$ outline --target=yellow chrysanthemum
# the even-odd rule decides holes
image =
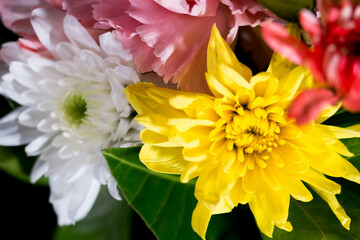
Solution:
[[[271,237],[275,226],[288,231],[292,230],[291,224],[287,222],[290,196],[298,200],[307,202],[312,200],[312,195],[302,182],[308,183],[328,204],[345,228],[349,229],[350,220],[334,195],[340,193],[340,185],[326,178],[324,174],[335,177],[341,177],[359,183],[360,175],[356,168],[339,155],[352,156],[338,138],[360,137],[358,132],[346,129],[314,123],[299,127],[293,120],[287,118],[287,111],[291,102],[300,89],[308,83],[310,76],[304,68],[294,66],[278,57],[273,58],[268,71],[252,76],[251,70],[239,62],[214,26],[208,48],[208,65],[207,82],[214,96],[160,88],[148,83],[139,83],[129,86],[125,91],[130,102],[139,114],[137,120],[147,128],[141,132],[141,137],[145,144],[140,151],[140,160],[149,168],[158,172],[174,174],[181,174],[181,181],[185,183],[198,176],[195,189],[195,193],[198,203],[193,213],[192,226],[203,239],[212,214],[229,213],[236,205],[248,203],[262,232]]]

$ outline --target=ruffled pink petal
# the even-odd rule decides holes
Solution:
[[[253,0],[221,0],[221,2],[229,7],[232,13],[232,14],[235,18],[236,23],[234,24],[237,26],[245,26],[249,25],[253,27],[257,26],[258,25],[263,21],[270,18],[274,18],[275,16],[268,10],[262,7],[257,1]]]
[[[188,86],[187,91],[190,87],[194,91],[207,91],[207,88],[203,88],[206,84],[204,74],[206,70],[206,45],[209,38],[212,25],[215,22],[224,36],[228,33],[227,19],[231,17],[228,9],[223,4],[219,8],[215,17],[196,17],[184,14],[175,14],[162,7],[154,2],[149,1],[145,3],[138,0],[131,0],[132,6],[129,11],[130,16],[143,24],[135,29],[140,36],[142,41],[146,43],[150,47],[154,49],[153,53],[158,59],[152,63],[151,68],[161,76],[164,76],[164,81],[167,82],[171,79],[181,86]],[[189,82],[185,84],[181,83],[187,75]],[[196,87],[192,88],[191,82],[198,86],[202,86],[201,90]],[[193,69],[194,64],[202,68]],[[200,49],[204,53],[197,54]],[[201,84],[195,83],[199,81],[204,81]],[[197,57],[195,64],[195,55]],[[153,18],[154,15],[159,17]]]
[[[339,99],[331,90],[322,88],[317,89],[309,89],[301,92],[298,96],[293,102],[289,110],[288,114],[290,118],[295,118],[298,124],[301,125],[305,124],[311,121],[316,119],[319,115],[327,106],[331,105],[335,105]]]
[[[317,18],[313,13],[308,10],[301,10],[299,14],[299,20],[301,25],[304,29],[309,35],[312,41],[312,44],[317,44],[320,42],[322,31],[319,20]]]
[[[65,11],[69,14],[75,16],[84,27],[89,27],[87,28],[93,27],[96,22],[96,21],[93,17],[93,15],[92,10],[93,12],[92,4],[94,4],[98,2],[97,0],[62,0],[62,6]]]
[[[103,0],[93,5],[93,16],[97,22],[96,21],[95,27],[102,29],[110,29],[110,28],[122,30],[125,33],[126,37],[131,37],[132,34],[135,34],[135,28],[140,25],[136,20],[132,19],[126,12],[129,8],[130,4],[129,0]]]
[[[212,16],[216,15],[217,9],[219,5],[219,1],[217,0],[201,0],[197,1],[191,0],[174,0],[170,1],[166,0],[153,0],[163,7],[175,13],[185,14],[195,16]]]
[[[154,71],[164,78],[164,82],[178,83],[179,88],[183,90],[204,92],[208,91],[204,75],[206,68],[206,46],[210,35],[211,27],[215,23],[224,37],[231,43],[235,37],[240,25],[256,25],[254,18],[248,18],[251,14],[259,18],[257,14],[265,10],[254,0],[231,1],[227,0],[220,1],[216,0],[201,0],[197,1],[187,0],[177,0],[173,1],[155,0],[144,1],[140,0],[101,0],[98,4],[94,4],[94,17],[97,21],[95,26],[104,29],[115,29],[125,49],[129,49],[134,56],[134,60],[138,68],[142,72]],[[236,21],[234,14],[240,16]],[[240,19],[242,14],[244,18]]]
[[[141,25],[140,23],[131,17],[125,12],[130,8],[130,4],[128,0],[103,0],[97,4],[93,5],[94,10],[93,11],[94,17],[98,22],[94,25],[98,28],[103,29],[115,29],[118,37],[120,39],[124,49],[128,49],[135,57],[134,61],[137,66],[138,70],[142,72],[146,72],[153,71],[152,67],[153,63],[157,62],[157,65],[160,65],[160,61],[153,53],[153,49],[143,42],[140,37],[136,31],[136,28]]]
[[[309,51],[305,44],[291,36],[290,34],[284,27],[277,23],[269,21],[262,23],[262,35],[267,44],[273,49],[289,60],[293,62],[298,65],[303,65],[309,53]]]

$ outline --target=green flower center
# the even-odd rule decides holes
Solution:
[[[87,103],[83,96],[77,93],[73,92],[68,94],[68,95],[65,99],[61,107],[61,109],[63,113],[64,119],[71,125],[78,127],[82,124],[84,120],[87,116]]]

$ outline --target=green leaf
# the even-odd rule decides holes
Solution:
[[[108,162],[110,169],[127,201],[144,220],[147,225],[160,240],[201,239],[192,229],[191,224],[191,217],[197,201],[194,195],[194,181],[184,184],[179,181],[179,176],[157,173],[146,168],[139,160],[138,155],[141,147],[134,147],[130,148],[106,149],[103,153]],[[248,207],[241,206],[235,210],[230,214],[222,214],[213,216],[208,228],[207,235],[208,240],[223,239],[221,240],[240,239],[248,239],[243,231],[236,231],[236,229],[241,229],[239,219],[247,215],[244,221],[252,224],[255,231],[255,236],[259,235],[256,229],[253,217]],[[244,212],[238,214],[239,208]]]
[[[103,150],[103,153],[108,163],[112,173],[117,181],[122,192],[129,203],[144,220],[147,225],[160,240],[175,239],[200,239],[197,235],[191,228],[191,215],[197,201],[193,195],[194,189],[194,184],[183,184],[179,182],[179,177],[173,175],[161,174],[152,171],[146,168],[139,160],[138,155],[141,147],[134,147],[132,148],[110,149]]]
[[[86,218],[78,222],[73,226],[58,227],[54,236],[54,240],[125,240],[129,240],[131,236],[131,222],[133,214],[131,207],[124,201],[118,201],[112,198],[105,187],[103,187],[92,209]]]
[[[356,124],[360,124],[360,114],[355,114],[342,110],[344,111],[341,111],[339,110],[336,115],[335,115],[323,122],[323,124],[336,126],[343,127],[348,127]]]
[[[28,183],[30,183],[30,173],[33,166],[37,158],[31,157],[27,157],[24,151],[24,147],[4,147],[0,146],[0,169],[4,171],[18,179]],[[35,184],[42,185],[48,185],[47,179],[41,177]]]
[[[346,230],[335,216],[326,202],[321,199],[317,194],[313,192],[314,199],[310,203],[305,203],[291,199],[289,214],[289,220],[292,224],[294,228],[292,232],[288,232],[275,228],[273,236],[273,239],[278,240],[306,239],[317,240],[330,239],[328,240],[359,239],[360,233],[360,185],[357,184],[344,179],[334,178],[330,178],[342,185],[342,189],[341,194],[337,195],[338,200],[351,219],[350,231]],[[355,138],[353,139],[346,139],[345,144],[355,155],[354,157],[347,159],[358,169],[360,169],[360,142],[360,138]],[[263,239],[269,240],[271,239],[262,234]]]
[[[278,16],[288,21],[293,22],[297,22],[298,18],[298,13],[301,9],[305,8],[311,10],[315,9],[314,8],[314,0],[285,0],[287,1],[281,0],[259,0],[259,1],[262,5],[270,10]]]

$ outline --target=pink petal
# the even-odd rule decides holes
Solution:
[[[189,70],[187,66],[194,63],[194,59],[200,49],[205,52],[207,43],[213,23],[216,22],[224,37],[228,32],[227,23],[228,15],[223,5],[219,8],[215,17],[198,17],[182,14],[175,14],[150,1],[145,2],[138,0],[131,0],[132,7],[129,11],[130,16],[143,24],[136,28],[137,32],[141,37],[141,40],[154,49],[153,53],[162,62],[156,61],[152,64],[152,69],[157,72],[160,76],[164,76],[165,83],[174,78],[178,78],[173,80],[180,84],[186,73],[179,73],[185,68]],[[201,81],[205,81],[204,74],[206,70],[205,66],[206,58],[206,54],[199,54],[202,58],[197,57],[197,66],[204,66],[197,70],[200,74],[200,79],[195,79],[194,76],[198,76],[199,74],[190,75],[191,82]],[[154,19],[154,15],[159,16]],[[199,90],[204,92],[204,89]]]
[[[262,24],[262,34],[265,41],[269,46],[284,57],[298,65],[303,65],[308,55],[309,51],[305,44],[291,36],[285,28],[279,24],[273,22],[267,21]]]
[[[312,44],[316,44],[320,42],[322,32],[319,20],[317,18],[313,13],[308,10],[301,10],[299,14],[299,20],[301,24],[301,25],[304,29],[309,35],[312,41]]]
[[[326,107],[330,105],[334,105],[337,103],[338,99],[331,90],[322,88],[317,89],[309,89],[304,91],[299,94],[297,98],[293,102],[290,108],[288,114],[290,118],[295,118],[298,124],[301,125],[305,124],[311,121],[316,119],[319,115]]]
[[[31,19],[31,23],[41,43],[50,51],[54,51],[57,44],[61,42],[66,42],[67,39],[63,31],[63,20],[66,14],[62,11],[54,8],[38,8],[33,11],[33,15]]]
[[[219,4],[219,0],[201,0],[197,1],[179,0],[174,0],[170,1],[166,0],[153,0],[163,7],[175,13],[185,14],[195,16],[212,16],[216,15],[217,9]]]
[[[30,25],[21,26],[21,21],[27,22],[30,20],[33,9],[40,7],[48,7],[61,9],[61,0],[0,0],[0,13],[1,19],[5,26],[13,31],[18,34],[23,36],[25,36],[21,34],[24,33],[24,28]],[[29,29],[26,30],[26,36],[29,36],[29,32],[31,36],[34,37],[34,32]],[[18,32],[19,29],[22,32]]]
[[[274,18],[274,15],[268,10],[262,7],[257,1],[253,0],[221,0],[221,2],[229,7],[231,11],[235,18],[236,24],[238,26],[245,26],[249,25],[253,27],[257,26],[258,25],[263,21],[270,18]]]
[[[0,3],[0,12],[1,18],[5,26],[11,29],[11,27],[12,23],[18,20],[25,19],[29,19],[31,15],[31,11],[36,7],[40,6],[42,2],[41,0],[10,0],[12,1],[6,0],[1,0]]]
[[[69,14],[75,16],[84,27],[93,27],[96,22],[94,18],[93,17],[92,10],[93,12],[92,4],[94,4],[98,2],[97,0],[82,0],[78,1],[70,0],[63,0],[62,6],[65,11]]]

